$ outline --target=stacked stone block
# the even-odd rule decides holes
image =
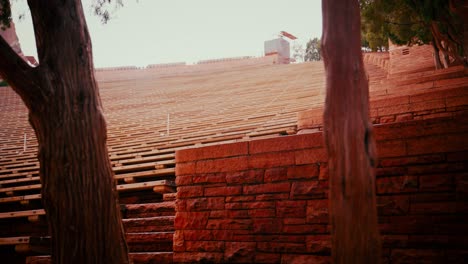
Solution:
[[[328,218],[328,187],[327,156],[321,133],[312,133],[285,137],[184,150],[176,152],[176,172],[178,188],[176,207],[174,246],[174,263],[328,263],[330,259],[330,226]],[[376,185],[380,228],[383,241],[383,263],[414,263],[418,262],[441,263],[448,259],[452,263],[462,263],[467,256],[468,236],[467,178],[468,164],[468,119],[463,117],[413,121],[376,126],[375,131],[379,156]]]

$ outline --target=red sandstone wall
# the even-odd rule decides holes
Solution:
[[[176,155],[177,195],[174,244],[174,263],[328,263],[330,251],[327,192],[328,188],[327,157],[323,146],[321,133],[315,133],[178,151]],[[379,220],[383,241],[384,263],[463,263],[468,255],[468,195],[468,118],[460,117],[381,125],[375,129],[380,157],[376,184],[379,208]]]
[[[432,46],[428,45],[419,46],[417,45],[411,47],[405,46],[397,46],[390,43],[389,52],[390,59],[389,66],[389,74],[393,74],[409,72],[413,72],[425,70],[434,69],[433,49]]]
[[[387,52],[365,52],[367,53],[363,53],[363,59],[365,63],[369,63],[377,66],[386,71],[388,71],[390,60],[389,53]]]

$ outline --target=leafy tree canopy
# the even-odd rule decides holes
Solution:
[[[11,20],[11,10],[10,1],[8,0],[0,0],[0,24],[2,28],[2,30],[5,30],[6,27],[9,27]]]
[[[292,47],[292,50],[293,52],[291,57],[294,62],[302,62],[304,58],[305,51],[302,45],[297,43],[294,43]]]
[[[92,3],[92,7],[95,15],[101,18],[101,23],[107,23],[107,21],[111,19],[113,13],[115,13],[119,8],[123,7],[123,0],[94,0]],[[3,30],[9,27],[10,23],[12,19],[11,15],[11,7],[10,0],[0,0],[0,24]]]
[[[412,45],[433,44],[435,49],[442,52],[449,60],[446,64],[453,63],[460,63],[466,51],[463,42],[463,22],[459,14],[461,9],[457,5],[454,0],[360,0],[360,6],[362,17],[361,25],[362,29],[363,43],[368,45],[373,51],[388,49],[388,38],[394,43],[400,45]]]
[[[316,38],[309,40],[306,45],[306,49],[304,59],[304,61],[320,61],[321,59],[321,43],[320,39],[316,37]]]

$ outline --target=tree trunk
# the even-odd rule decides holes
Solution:
[[[443,67],[440,58],[439,50],[435,42],[437,40],[433,39],[432,44],[434,51],[434,60],[435,68],[438,69],[442,69]]]
[[[462,28],[461,30],[462,36],[460,36],[461,44],[463,51],[461,55],[462,57],[461,59],[466,71],[468,67],[468,16],[466,15],[468,12],[468,8],[467,1],[451,0],[450,0],[449,5],[450,11],[458,15],[462,22]]]
[[[465,14],[464,16],[462,15],[461,16],[463,20],[463,37],[461,38],[463,42],[463,64],[465,68],[465,72],[468,72],[468,16],[465,15],[468,13],[468,5],[463,6],[465,7],[460,8],[460,12],[461,14]]]
[[[441,51],[443,56],[442,57],[442,62],[444,66],[444,68],[449,68],[450,64],[450,59],[447,51],[448,49],[449,48],[444,45],[444,41],[441,41],[441,45],[440,46],[442,47]]]
[[[465,71],[467,71],[468,65],[468,18],[465,17],[465,21],[463,25],[463,53],[464,57],[463,58],[463,62],[465,69]],[[466,8],[467,10],[468,13],[468,8]]]
[[[69,0],[28,0],[33,20],[40,65],[36,68],[27,69],[31,73],[23,77],[31,81],[27,86],[3,69],[1,73],[6,75],[8,80],[12,80],[13,89],[18,92],[29,109],[29,120],[36,133],[39,145],[38,155],[42,188],[42,198],[47,217],[52,243],[52,263],[74,264],[109,263],[129,263],[127,247],[118,202],[118,197],[106,145],[107,132],[97,85],[95,80],[90,39],[82,8],[81,1]]]
[[[324,117],[324,134],[329,156],[330,190],[329,203],[329,211],[331,227],[332,247],[332,263],[380,263],[381,246],[377,221],[377,215],[375,189],[375,145],[372,132],[372,128],[369,122],[369,108],[368,81],[365,74],[361,50],[359,2],[354,0],[322,0],[323,20],[322,49],[326,73],[326,97]]]

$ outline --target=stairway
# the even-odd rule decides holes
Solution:
[[[175,200],[170,196],[163,201],[158,203],[134,204],[122,205],[122,214],[124,227],[131,258],[135,264],[146,264],[157,263],[168,264],[172,263],[172,250],[174,229],[175,207]],[[27,264],[47,264],[51,263],[50,256],[30,256],[25,259]]]
[[[175,207],[175,200],[158,203],[144,204],[134,204],[126,205],[123,214],[123,222],[126,234],[127,242],[129,247],[130,255],[135,264],[142,263],[172,263],[172,250],[174,229]]]

